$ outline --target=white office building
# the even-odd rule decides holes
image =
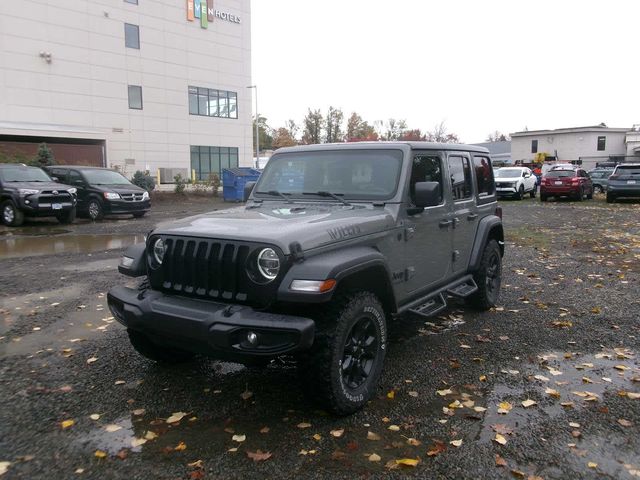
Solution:
[[[252,165],[252,104],[251,75],[250,0],[30,0],[0,0],[0,154],[18,159],[32,157],[42,141],[52,149],[58,163],[87,164],[118,168],[130,176],[137,170],[148,170],[155,176],[160,169],[175,169],[190,177],[193,169],[200,180],[227,167]],[[162,170],[163,175],[173,177],[173,171]]]

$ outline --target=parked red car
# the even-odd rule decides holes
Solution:
[[[557,197],[566,196],[575,198],[581,202],[584,198],[593,199],[593,185],[589,176],[586,171],[580,168],[565,168],[553,168],[546,173],[542,180],[540,187],[540,199],[544,202],[550,197]]]

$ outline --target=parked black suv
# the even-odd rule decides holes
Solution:
[[[86,215],[93,220],[101,220],[106,214],[132,214],[136,218],[144,216],[150,209],[150,200],[148,192],[132,183],[124,176],[113,170],[95,167],[69,166],[54,166],[46,168],[51,175],[59,181],[77,188],[78,204],[78,214]]]
[[[388,345],[386,324],[405,314],[430,316],[445,308],[449,297],[463,298],[482,311],[495,305],[499,295],[504,248],[501,209],[497,205],[491,161],[487,149],[472,146],[425,143],[379,142],[319,145],[279,149],[271,158],[244,207],[200,215],[158,225],[143,243],[127,249],[118,270],[131,277],[146,276],[139,288],[115,287],[108,293],[108,304],[115,318],[127,328],[132,345],[143,355],[159,362],[181,362],[198,353],[250,364],[285,354],[296,356],[301,379],[309,394],[337,414],[349,414],[361,408],[374,396]]]
[[[42,169],[21,164],[0,164],[0,208],[3,224],[10,226],[21,226],[25,217],[50,217],[55,216],[59,222],[65,224],[72,223],[76,215],[76,189],[56,182],[49,177]]]

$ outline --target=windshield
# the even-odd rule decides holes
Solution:
[[[277,192],[295,197],[306,194],[305,199],[317,194],[318,198],[331,198],[326,192],[353,200],[388,199],[395,194],[400,176],[402,161],[402,152],[398,150],[344,150],[286,153],[272,157],[253,191],[259,198],[277,198],[271,192]]]
[[[128,185],[131,183],[124,176],[117,172],[109,170],[83,170],[82,172],[87,182],[92,185]]]
[[[562,170],[558,169],[560,170],[551,170],[545,175],[548,177],[560,178],[561,177],[572,177],[576,176],[576,172],[573,170]]]
[[[41,169],[36,167],[18,166],[13,167],[5,167],[0,169],[0,178],[5,182],[50,182],[53,180]]]
[[[495,174],[496,179],[497,178],[513,178],[520,177],[522,173],[522,169],[508,168],[500,168]]]

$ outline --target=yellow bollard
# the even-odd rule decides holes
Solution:
[[[159,186],[161,183],[161,178],[159,169],[157,169],[157,185]]]
[[[196,179],[196,174],[195,169],[192,169],[191,172],[191,182],[194,183],[195,183]]]

